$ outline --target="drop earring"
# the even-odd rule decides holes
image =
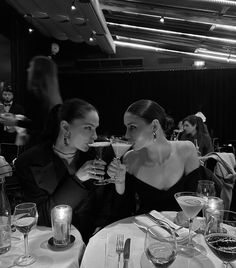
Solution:
[[[65,146],[69,146],[70,133],[68,132],[64,134],[64,144]]]
[[[155,131],[153,131],[153,140],[155,143],[157,136],[157,132]]]

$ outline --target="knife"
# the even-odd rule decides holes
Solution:
[[[129,238],[127,239],[126,239],[124,247],[124,251],[123,255],[124,263],[123,268],[128,268],[128,264],[130,256],[130,247],[131,239]]]

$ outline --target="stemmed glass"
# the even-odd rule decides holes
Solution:
[[[175,235],[171,227],[166,223],[160,220],[160,222],[158,225],[154,225],[149,227],[146,232],[145,243],[145,253],[147,257],[148,260],[156,267],[169,267],[174,261],[176,257],[177,253],[177,244]],[[142,267],[146,267],[146,265],[142,265]]]
[[[38,216],[36,205],[35,203],[21,203],[15,207],[13,219],[13,222],[17,230],[24,234],[24,242],[25,250],[24,255],[20,256],[15,260],[15,264],[19,266],[27,266],[35,262],[37,260],[36,259],[33,255],[28,253],[28,234],[32,228],[36,225]]]
[[[208,197],[213,196],[217,195],[216,194],[215,186],[213,181],[207,180],[199,180],[198,182],[197,189],[197,193],[202,196],[205,200],[205,204],[202,210],[202,214],[204,219],[205,219],[205,205],[206,205],[208,201]],[[201,229],[204,228],[205,231],[205,224],[203,225]]]
[[[132,143],[128,141],[121,137],[114,137],[114,135],[111,139],[111,144],[115,155],[115,159],[120,160],[123,155],[129,150],[132,145]],[[115,183],[115,178],[111,178],[106,180],[109,182],[110,183]]]
[[[110,142],[109,139],[99,137],[96,141],[91,144],[89,144],[89,148],[90,147],[94,148],[96,152],[96,156],[97,160],[102,160],[103,156],[103,152],[104,148],[110,146]],[[105,180],[103,176],[99,176],[101,177],[98,181],[94,181],[94,184],[97,185],[104,185],[108,184],[107,180]]]
[[[234,267],[229,263],[236,260],[236,233],[229,230],[229,232],[226,232],[225,229],[220,226],[223,216],[223,222],[226,224],[232,224],[235,228],[236,224],[236,213],[231,211],[220,210],[216,213],[211,215],[207,224],[204,236],[206,243],[210,249],[218,258],[222,260],[225,267]]]
[[[192,229],[192,224],[194,219],[203,207],[205,203],[205,202],[204,198],[197,193],[195,192],[179,192],[174,195],[176,200],[183,211],[189,222],[189,238],[187,246],[181,246],[181,250],[189,256],[194,256],[199,251],[194,245],[192,239],[191,231]]]
[[[214,184],[214,182],[209,180],[199,180],[198,183],[197,189],[197,193],[199,193],[199,194],[204,196],[207,202],[209,196],[215,196],[216,192]]]

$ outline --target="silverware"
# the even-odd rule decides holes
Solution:
[[[174,228],[168,224],[169,223],[164,220],[160,220],[151,215],[152,214],[146,213],[145,216],[146,216],[150,219],[155,223],[159,225],[160,224],[162,223],[160,222],[164,222],[169,225],[174,232],[177,238],[178,236],[179,238],[179,233],[178,235],[177,230],[179,230],[184,227],[181,227],[177,229]],[[162,227],[164,228],[163,225]]]
[[[128,264],[130,256],[130,247],[131,239],[129,238],[127,239],[126,239],[125,243],[123,256],[124,260],[124,263],[123,268],[128,268]]]
[[[119,268],[120,258],[121,253],[123,253],[124,249],[124,234],[119,234],[117,235],[116,246],[116,252],[118,255],[118,268]]]

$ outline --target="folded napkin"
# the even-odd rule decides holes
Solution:
[[[164,221],[170,225],[170,227],[172,227],[178,235],[176,238],[178,243],[186,243],[188,240],[188,236],[189,232],[187,228],[182,228],[178,230],[179,226],[160,213],[154,210],[149,213],[150,214],[155,218],[158,220],[160,220]],[[147,228],[151,226],[157,224],[158,226],[158,223],[155,223],[155,221],[151,219],[147,216],[144,214],[135,217],[135,220],[138,226],[142,227]],[[167,231],[162,228],[157,226],[156,229],[156,230],[160,235],[165,236],[168,234]]]
[[[118,255],[116,252],[116,242],[118,233],[108,233],[107,236],[106,244],[105,249],[105,254],[106,258],[105,263],[105,268],[117,268],[118,266]],[[128,264],[128,268],[134,268],[134,266],[132,258],[133,253],[132,250],[132,239],[131,239],[130,256],[129,262]],[[120,263],[119,267],[123,267],[124,260],[123,259],[123,252],[120,257]],[[124,234],[124,244],[126,240],[126,238],[132,238],[128,235]]]

